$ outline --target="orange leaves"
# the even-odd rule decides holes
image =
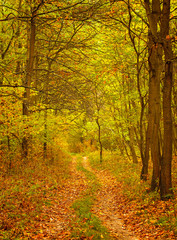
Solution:
[[[75,191],[75,187],[71,185],[69,180],[61,177],[64,171],[67,171],[62,167],[62,163],[54,169],[52,169],[53,165],[47,167],[43,162],[43,158],[41,161],[35,163],[35,171],[31,164],[26,164],[22,174],[2,177],[1,181],[0,190],[3,193],[0,198],[0,223],[3,223],[0,229],[0,239],[4,239],[3,237],[8,236],[8,239],[31,239],[69,239],[70,234],[69,230],[69,219],[71,219],[72,213],[69,208],[74,200],[78,195]],[[40,164],[41,171],[36,167]],[[73,174],[69,173],[72,179]],[[60,160],[63,162],[64,157]],[[62,182],[62,186],[58,183]]]
[[[172,39],[171,38],[170,35],[167,35],[166,38],[168,40]]]
[[[167,35],[166,38],[166,40],[170,40],[177,41],[177,36],[173,36]]]
[[[118,182],[116,177],[112,176],[111,171],[101,170],[95,170],[96,177],[94,181],[86,180],[84,174],[76,171],[76,158],[73,157],[73,161],[69,174],[70,178],[61,179],[59,184],[58,179],[61,174],[61,171],[56,164],[55,169],[57,173],[53,171],[51,166],[46,169],[46,165],[41,163],[43,175],[35,175],[34,172],[28,173],[23,176],[12,176],[5,179],[1,179],[3,183],[0,187],[3,194],[0,200],[0,209],[1,213],[0,218],[1,225],[0,234],[0,238],[7,233],[10,239],[14,239],[18,236],[19,239],[72,239],[70,231],[74,230],[82,234],[82,230],[81,225],[76,221],[75,212],[70,208],[75,200],[83,196],[88,190],[88,183],[92,185],[98,178],[100,184],[97,190],[92,189],[96,202],[94,205],[91,204],[92,209],[85,213],[85,209],[89,204],[83,208],[83,217],[81,220],[83,225],[88,227],[91,233],[87,238],[89,240],[94,240],[95,218],[91,218],[95,213],[109,229],[112,235],[117,237],[120,233],[128,239],[135,239],[133,235],[135,233],[139,236],[139,240],[150,239],[171,239],[175,239],[173,231],[162,228],[162,224],[169,224],[169,219],[173,220],[176,215],[175,200],[170,200],[165,202],[158,200],[154,197],[146,195],[144,202],[142,196],[136,198],[129,196],[129,198],[124,195],[127,190],[122,182]],[[88,158],[84,156],[84,166],[87,171],[92,171],[88,164]],[[100,239],[105,239],[103,232],[98,232]],[[124,229],[128,229],[134,232],[130,234]],[[77,208],[81,207],[80,200]]]
[[[176,200],[170,200],[165,202],[159,200],[157,193],[146,192],[146,186],[143,186],[139,192],[136,190],[138,190],[132,182],[139,183],[137,179],[135,181],[135,176],[127,170],[130,166],[122,169],[122,171],[118,171],[119,168],[122,168],[123,163],[120,159],[119,163],[114,162],[113,158],[110,158],[110,164],[108,158],[106,162],[103,166],[116,174],[117,178],[117,183],[112,180],[112,176],[106,171],[97,171],[97,176],[101,181],[103,186],[101,190],[97,194],[97,204],[94,210],[97,214],[102,220],[111,230],[116,237],[116,229],[112,227],[118,225],[118,219],[122,219],[124,228],[128,229],[137,234],[139,240],[150,239],[154,240],[157,239],[159,240],[164,239],[175,239],[176,219]],[[114,219],[117,219],[117,224],[114,223]],[[143,184],[141,181],[139,188]],[[116,168],[114,172],[114,163]],[[128,237],[125,239],[129,239]]]

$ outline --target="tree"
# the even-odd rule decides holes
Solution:
[[[170,0],[164,0],[163,3],[162,17],[161,26],[161,31],[163,43],[163,47],[165,58],[165,71],[163,91],[163,116],[164,136],[164,141],[163,145],[164,145],[162,158],[161,163],[160,189],[162,199],[165,199],[171,196],[173,192],[172,191],[171,167],[172,163],[172,96],[173,74],[173,52],[172,48],[171,39],[167,39],[170,33]]]
[[[151,188],[153,190],[160,184],[161,199],[164,199],[172,195],[171,169],[172,155],[172,129],[171,106],[171,100],[172,78],[173,68],[172,57],[173,55],[171,43],[168,38],[169,34],[170,8],[170,0],[164,0],[161,8],[161,3],[159,0],[150,2],[149,0],[145,0],[144,2],[149,25],[149,68],[150,72],[149,97],[149,119],[151,135],[151,152],[153,163],[153,174]],[[163,55],[163,51],[165,56],[165,72],[163,90],[163,125],[164,129],[163,140],[163,152],[161,157],[160,148],[159,138],[160,116],[160,82],[162,74],[163,67],[163,63],[162,59]]]
[[[78,19],[78,16],[73,15],[74,11],[82,15],[82,5],[83,1],[66,1],[59,3],[55,0],[51,6],[50,1],[36,1],[24,2],[20,0],[14,4],[8,1],[4,3],[2,11],[1,22],[5,26],[1,27],[6,30],[7,23],[12,22],[12,31],[7,28],[8,33],[6,39],[2,38],[1,48],[2,60],[4,60],[5,54],[10,60],[10,56],[13,52],[14,59],[16,63],[16,69],[12,64],[11,72],[14,71],[16,73],[15,82],[5,82],[1,87],[6,87],[14,89],[20,88],[24,88],[23,98],[20,95],[20,100],[23,99],[21,111],[24,117],[24,135],[21,141],[22,143],[23,155],[25,158],[28,154],[30,130],[29,123],[30,115],[32,116],[33,112],[53,109],[60,112],[63,109],[77,110],[75,102],[83,98],[86,83],[88,87],[88,78],[81,72],[82,66],[78,67],[84,57],[82,50],[87,47],[87,43],[92,37],[91,27],[85,23],[92,12],[92,4],[88,3],[84,5],[84,13],[90,12],[85,19]],[[13,38],[15,32],[17,39]],[[48,63],[52,66],[48,69]],[[33,105],[40,106],[38,109]],[[16,45],[17,51],[14,50]],[[6,73],[5,67],[3,72]],[[11,39],[8,35],[12,36]],[[9,57],[7,54],[9,51]]]

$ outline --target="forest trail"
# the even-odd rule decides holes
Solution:
[[[57,163],[48,173],[49,168],[44,170],[42,167],[42,175],[19,175],[14,184],[14,178],[8,179],[3,183],[5,187],[0,189],[4,196],[1,200],[0,208],[1,212],[0,217],[0,240],[11,239],[22,239],[57,240],[61,239],[66,240],[81,240],[85,239],[90,240],[129,240],[160,239],[158,240],[176,239],[173,232],[165,231],[153,224],[151,226],[146,220],[153,220],[152,216],[147,214],[145,219],[138,214],[140,209],[144,212],[143,205],[136,205],[136,201],[128,201],[123,194],[125,190],[109,170],[100,170],[99,165],[98,168],[91,167],[89,159],[85,156],[78,155],[68,159],[67,166],[67,171],[60,172],[65,167]],[[164,213],[164,209],[169,211],[169,204],[158,201],[158,208],[152,204],[153,210],[149,210],[154,218],[154,212],[159,211],[157,217]],[[52,180],[48,177],[44,178],[44,174],[49,174]],[[56,168],[56,173],[53,169]]]
[[[138,240],[138,238],[134,236],[135,234],[130,231],[123,226],[124,225],[123,220],[120,219],[119,211],[117,205],[118,207],[119,202],[117,201],[119,197],[118,191],[119,192],[121,188],[121,187],[118,183],[115,177],[107,171],[103,170],[95,170],[91,168],[89,164],[88,157],[83,157],[83,167],[89,171],[95,174],[98,180],[101,185],[100,189],[97,191],[96,196],[96,202],[92,208],[92,212],[101,220],[103,224],[109,231],[111,235],[112,236],[116,239],[123,240]]]
[[[71,222],[75,217],[75,213],[72,207],[73,202],[80,198],[82,194],[87,187],[85,174],[80,171],[77,171],[76,157],[73,157],[70,168],[70,176],[57,191],[56,197],[52,199],[53,205],[49,206],[43,208],[43,215],[48,217],[47,219],[42,221],[38,226],[36,230],[37,230],[41,233],[37,235],[38,236],[31,239],[35,239],[48,240],[54,239],[59,240],[57,239],[71,240]]]
[[[85,174],[83,171],[79,171],[77,165],[79,161],[77,157],[73,157],[70,168],[70,177],[65,182],[58,192],[58,197],[52,200],[53,204],[52,206],[49,206],[43,209],[43,215],[48,216],[47,220],[43,220],[37,228],[40,232],[37,239],[46,239],[44,240],[57,239],[71,240],[78,239],[91,239],[93,238],[72,237],[72,231],[79,227],[77,225],[77,220],[76,213],[72,207],[73,203],[79,199],[82,199],[84,195],[89,188],[87,179]],[[83,167],[88,171],[96,176],[96,182],[99,182],[100,186],[98,190],[95,194],[95,200],[93,206],[92,204],[91,213],[93,214],[101,220],[103,226],[107,228],[110,235],[111,239],[124,240],[139,240],[133,234],[123,227],[123,222],[120,218],[117,206],[118,190],[119,192],[120,187],[114,177],[106,171],[93,170],[90,166],[87,157],[82,157],[80,162]],[[104,237],[100,238],[104,240]]]

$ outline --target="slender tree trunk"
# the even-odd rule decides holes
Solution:
[[[140,84],[140,74],[141,70],[140,59],[140,53],[139,48],[140,50],[140,40],[137,48],[135,41],[135,37],[133,33],[131,31],[132,13],[131,14],[130,0],[128,0],[128,4],[129,20],[129,28],[128,28],[130,40],[131,40],[134,50],[136,54],[136,69],[137,87],[138,91],[141,105],[140,124],[139,125],[140,129],[140,133],[139,146],[141,156],[143,167],[144,170],[144,140],[142,124],[143,123],[144,105],[144,99],[141,93]],[[134,148],[133,150],[131,145],[130,148],[130,149],[132,153],[134,163],[138,163],[137,158],[135,155]],[[130,129],[129,132],[130,134]],[[134,144],[133,145],[134,147]]]
[[[177,125],[176,127],[174,123],[173,130],[173,143],[174,155],[177,156]]]
[[[173,92],[172,90],[173,102],[174,106],[173,111],[173,147],[174,155],[177,156],[177,124],[175,120],[175,116],[177,112],[177,70],[175,66],[177,65],[175,64],[173,72]]]
[[[129,146],[133,161],[133,163],[138,163],[138,162],[135,149],[134,146],[135,146],[134,137],[134,131],[133,126],[130,126],[129,129],[129,138],[130,136]]]
[[[47,155],[47,143],[48,145],[47,139],[48,129],[48,125],[47,120],[48,122],[47,106],[44,113],[44,137],[43,152],[44,159],[46,159]],[[46,76],[46,84],[45,88],[46,94],[45,104],[48,105],[49,103],[49,95],[48,97],[49,90],[48,86],[49,82],[51,69],[52,65],[52,61],[49,60],[48,63],[48,70]]]
[[[26,76],[24,82],[25,91],[24,91],[23,110],[23,115],[27,117],[29,116],[30,96],[30,90],[32,79],[33,73],[34,57],[35,51],[36,31],[36,19],[37,13],[40,8],[44,3],[44,2],[45,1],[41,0],[37,6],[31,7],[32,14],[30,20],[27,21],[27,57],[26,72]],[[28,153],[28,148],[29,144],[28,137],[29,136],[25,135],[22,140],[23,157],[27,157]]]
[[[44,113],[44,137],[43,152],[43,156],[45,160],[47,157],[47,108]]]
[[[27,117],[29,116],[29,112],[30,96],[30,88],[32,79],[33,69],[34,56],[35,42],[36,29],[35,22],[35,17],[34,19],[35,10],[32,14],[32,15],[29,28],[29,36],[27,42],[28,40],[28,53],[26,71],[26,77],[24,83],[25,88],[23,104],[23,115]],[[28,137],[29,136],[25,135],[22,140],[22,143],[23,157],[27,157],[28,153],[28,148],[29,144]]]
[[[3,50],[4,50],[3,47],[3,40],[0,39],[0,49],[1,57],[0,55],[1,59],[2,63],[4,59]],[[0,71],[0,85],[4,84],[3,83],[4,77],[3,71]],[[2,35],[4,34],[3,26],[0,30]]]
[[[99,121],[99,116],[98,118],[97,116],[96,121],[98,128],[98,139],[99,143],[100,155],[100,164],[102,161],[102,150],[103,150],[101,138],[101,127]]]
[[[153,41],[151,37],[153,36],[151,34],[150,37],[150,48],[149,59],[150,73],[149,94],[149,127],[151,143],[150,145],[151,151],[151,157],[153,164],[153,172],[151,184],[151,190],[153,191],[158,188],[159,184],[160,176],[160,158],[161,160],[160,151],[159,135],[160,121],[160,101],[161,103],[160,94],[160,81],[162,66],[162,47],[161,45],[155,46]]]
[[[141,174],[141,179],[146,181],[147,179],[148,174],[149,158],[150,141],[150,131],[149,122],[148,124],[146,134],[145,150],[144,156],[143,157],[145,158],[142,158],[143,163],[141,164],[143,164]]]

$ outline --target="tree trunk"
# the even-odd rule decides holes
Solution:
[[[43,158],[46,159],[47,157],[47,126],[48,128],[47,123],[47,108],[44,113],[44,137],[43,152]]]
[[[161,163],[161,174],[160,189],[161,199],[164,200],[165,198],[169,198],[173,194],[172,189],[171,171],[172,157],[172,122],[171,103],[171,99],[172,79],[172,72],[173,66],[172,62],[166,62],[164,83],[163,94],[163,113],[164,133],[164,142],[163,155]]]
[[[173,121],[172,119],[173,123],[173,147],[174,155],[177,156],[177,121],[176,123],[175,118],[177,111],[177,81],[175,81],[177,78],[177,74],[176,63],[173,70],[173,92],[172,90],[173,102],[174,106],[173,111]]]
[[[130,126],[129,129],[129,138],[130,136],[129,146],[131,154],[133,161],[133,163],[138,163],[138,162],[135,149],[134,146],[135,146],[134,137],[134,131],[133,126]]]
[[[149,37],[149,59],[150,75],[149,98],[149,124],[152,119],[151,130],[151,154],[153,162],[153,175],[152,179],[151,188],[153,191],[157,187],[159,182],[161,198],[163,200],[167,198],[173,194],[172,189],[171,170],[172,156],[172,120],[171,103],[172,85],[173,65],[172,61],[173,55],[171,41],[169,34],[170,8],[170,0],[164,0],[160,3],[160,0],[152,0],[152,3],[148,0],[144,0],[146,11],[147,16],[149,23],[149,28],[150,32]],[[164,156],[160,157],[159,127],[160,115],[160,75],[162,71],[162,57],[163,51],[164,49],[165,61],[165,73],[163,87],[163,125],[164,129],[163,144],[163,155]],[[163,8],[161,8],[163,2]],[[160,180],[159,177],[159,172],[160,174]]]
[[[145,150],[145,152],[142,159],[142,164],[143,164],[140,178],[145,181],[147,180],[148,174],[149,157],[150,141],[150,131],[149,122],[148,124],[146,134]]]
[[[35,10],[32,14],[32,15],[29,28],[28,39],[28,47],[26,73],[26,75],[24,83],[25,91],[24,91],[23,110],[23,115],[27,117],[29,116],[29,112],[30,96],[30,88],[32,79],[33,69],[34,56],[35,42],[36,29],[35,22],[35,16],[36,12]],[[28,151],[29,143],[27,134],[26,133],[22,140],[22,143],[23,157],[27,157],[28,153]]]
[[[151,190],[154,191],[159,186],[160,172],[160,157],[161,159],[160,152],[159,138],[160,118],[160,80],[162,68],[162,47],[160,44],[156,46],[154,46],[153,37],[151,33],[149,35],[149,67],[150,73],[149,78],[150,76],[149,83],[149,129],[150,138],[151,142],[150,145],[151,153],[151,157],[153,164],[153,174],[151,184]]]
[[[164,134],[163,155],[161,163],[161,172],[160,191],[161,199],[163,200],[167,199],[173,195],[172,186],[171,174],[172,154],[172,119],[171,102],[172,88],[173,68],[173,64],[172,60],[173,56],[171,41],[170,39],[166,39],[166,36],[169,36],[169,32],[170,10],[170,0],[164,0],[163,3],[163,16],[161,24],[162,24],[162,29],[161,33],[164,38],[163,45],[165,57],[165,73],[163,91],[163,116]]]
[[[174,123],[173,130],[173,145],[174,151],[174,155],[177,156],[177,127]]]
[[[153,191],[159,187],[160,173],[160,154],[159,139],[160,117],[160,105],[161,101],[160,96],[160,79],[163,65],[162,58],[163,53],[159,33],[160,15],[161,13],[160,0],[152,0],[151,4],[149,0],[144,0],[145,7],[148,20],[149,24],[149,35],[148,33],[149,42],[148,46],[149,50],[149,60],[148,58],[149,64],[149,116],[148,121],[150,134],[151,144],[150,144],[152,163],[153,161],[153,174],[151,184],[151,190]]]
[[[98,137],[100,152],[100,163],[102,163],[102,148],[103,150],[101,139],[101,127],[99,121],[99,116],[98,118],[97,116],[96,121],[98,128]]]

